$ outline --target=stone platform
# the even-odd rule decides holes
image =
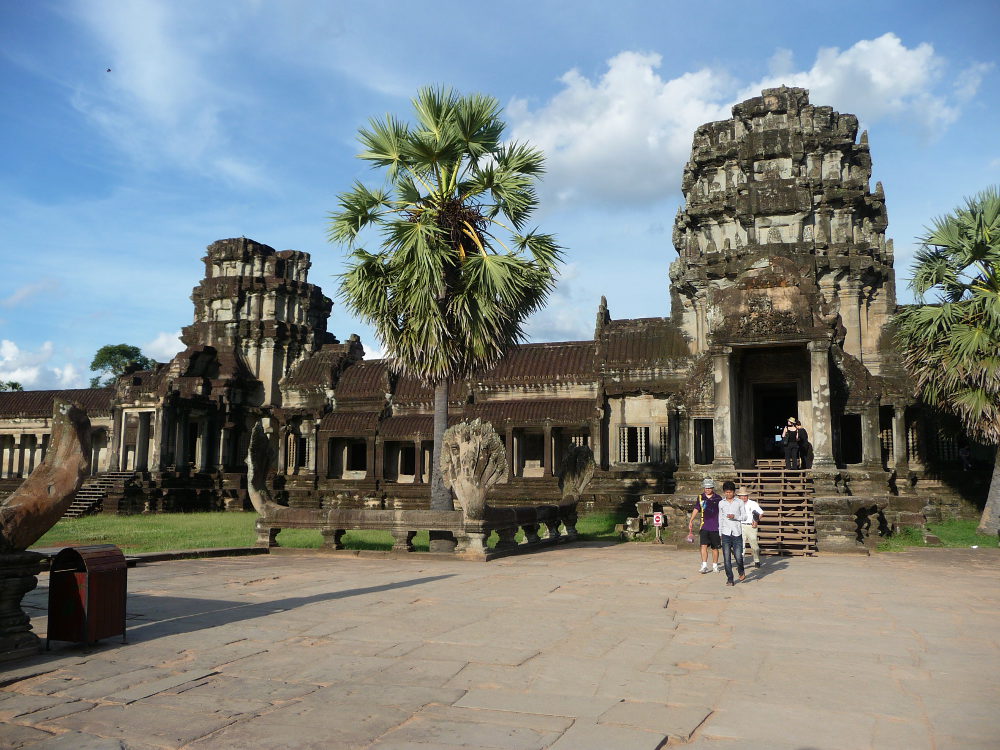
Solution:
[[[1000,591],[995,584],[1000,550],[927,550],[863,557],[770,558],[735,589],[725,587],[723,574],[697,574],[697,553],[641,544],[607,546],[578,544],[483,565],[440,559],[409,560],[290,555],[161,562],[129,569],[128,644],[111,639],[92,647],[53,643],[53,651],[0,669],[0,748],[84,750],[174,748],[377,748],[381,750],[507,749],[512,750],[647,750],[676,746],[719,749],[994,748],[1000,728]],[[47,576],[25,600],[40,636],[46,631]]]

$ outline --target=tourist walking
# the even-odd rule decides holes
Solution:
[[[723,486],[724,497],[719,503],[719,525],[724,564],[727,580],[726,586],[734,586],[733,558],[735,558],[738,575],[741,582],[745,579],[744,561],[743,554],[742,522],[745,516],[745,509],[743,501],[736,498],[736,483],[726,481]]]
[[[693,532],[694,521],[700,512],[702,519],[700,533],[701,573],[708,573],[708,550],[711,546],[713,559],[712,572],[719,572],[719,551],[721,547],[721,541],[719,531],[719,505],[722,499],[714,490],[715,482],[710,478],[705,478],[702,484],[702,492],[692,510],[689,523],[689,532]]]
[[[750,547],[755,568],[761,568],[760,549],[758,539],[758,521],[765,514],[762,508],[755,500],[751,499],[749,488],[742,486],[737,489],[736,496],[744,505],[744,517],[742,521],[742,532],[744,544]]]
[[[799,459],[801,447],[805,441],[806,435],[805,430],[799,427],[798,420],[794,417],[789,417],[781,435],[784,448],[786,466],[786,470],[798,470],[800,467]]]

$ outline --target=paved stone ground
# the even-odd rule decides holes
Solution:
[[[743,584],[727,589],[723,574],[698,575],[696,553],[628,543],[616,546],[573,546],[482,564],[435,560],[404,560],[285,555],[156,563],[130,570],[128,644],[114,638],[90,648],[66,644],[28,662],[0,665],[0,747],[38,750],[318,748],[576,750],[647,750],[678,745],[712,749],[996,748],[1000,727],[1000,591],[996,583],[1000,550],[925,550],[873,557],[771,558]],[[45,635],[45,577],[29,597],[38,633]]]

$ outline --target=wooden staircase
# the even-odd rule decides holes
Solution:
[[[75,499],[64,514],[62,518],[76,518],[100,511],[102,503],[111,489],[118,485],[123,485],[126,480],[135,476],[133,471],[113,471],[100,473],[87,478],[77,493]]]
[[[786,470],[784,460],[771,459],[760,459],[753,470],[738,470],[736,483],[749,487],[753,497],[765,510],[758,527],[758,539],[763,554],[782,555],[813,555],[817,550],[812,479],[805,470]]]

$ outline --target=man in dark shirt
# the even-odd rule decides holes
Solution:
[[[721,538],[719,532],[719,504],[722,499],[714,490],[715,484],[711,478],[707,478],[702,482],[703,490],[692,510],[689,523],[689,532],[693,532],[693,524],[698,514],[702,513],[702,523],[700,533],[701,573],[708,573],[708,548],[712,548],[713,559],[712,572],[719,572],[719,552],[721,548]]]

